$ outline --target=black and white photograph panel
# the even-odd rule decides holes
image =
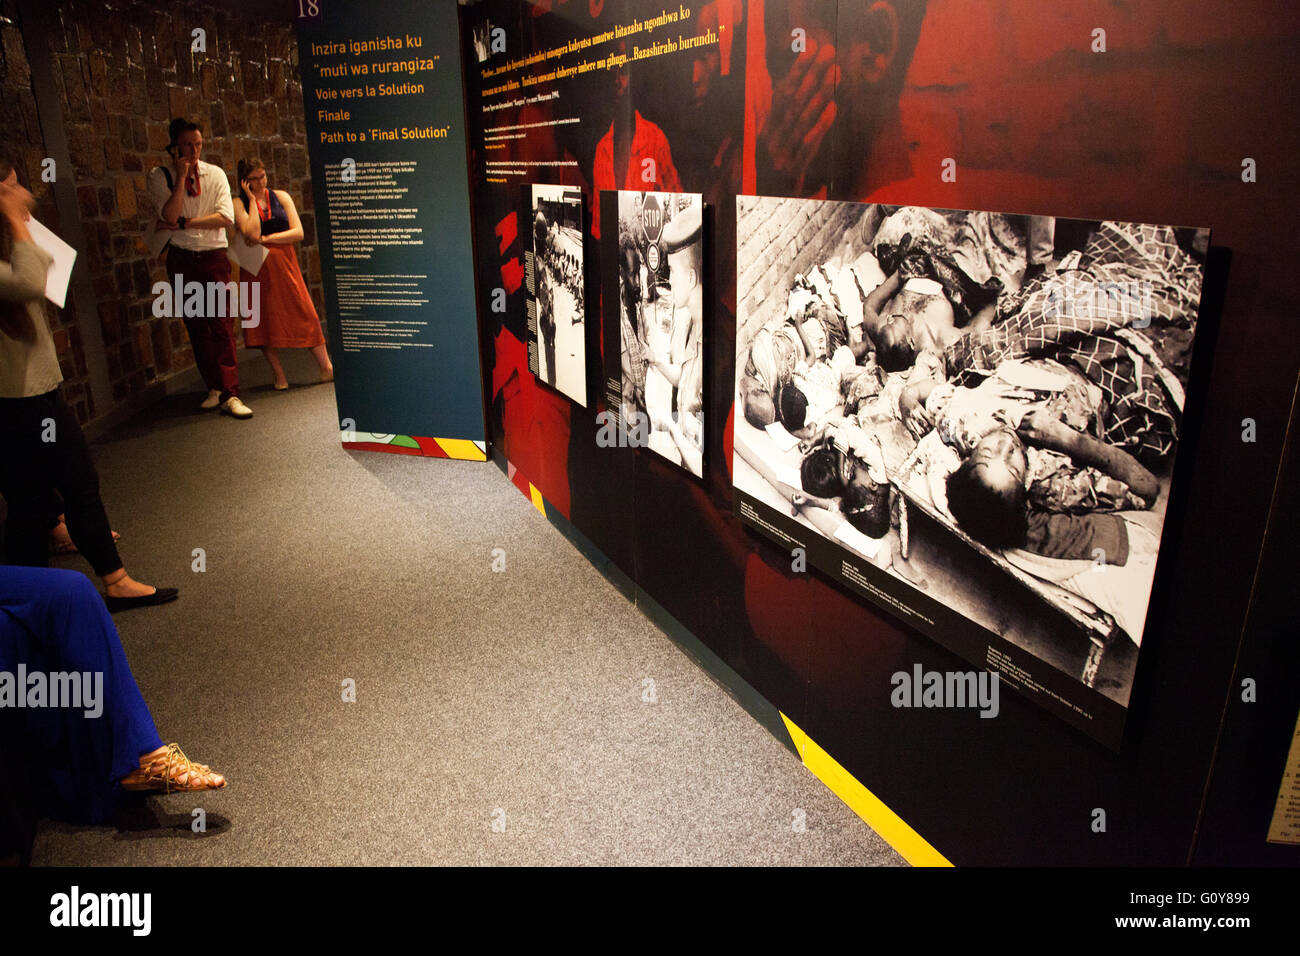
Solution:
[[[1197,323],[1208,231],[1141,224],[743,196],[738,198],[739,282],[734,482],[746,497],[740,514],[759,527],[775,514],[833,544],[827,572],[886,605],[908,606],[904,616],[945,643],[928,598],[982,629],[995,645],[998,637],[1126,707],[1148,611]],[[864,583],[844,574],[844,557],[869,570]]]
[[[630,431],[643,433],[650,448],[698,477],[703,475],[703,328],[704,276],[702,226],[703,208],[702,195],[620,191],[618,195],[618,244],[622,399],[620,414]]]
[[[581,191],[574,187],[532,185],[533,307],[536,313],[536,376],[583,406],[587,406],[584,305],[583,207]]]

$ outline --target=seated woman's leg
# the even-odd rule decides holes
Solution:
[[[34,758],[44,767],[60,814],[83,822],[102,822],[112,817],[122,792],[118,782],[139,769],[141,756],[161,749],[162,741],[131,672],[111,618],[93,584],[81,574],[65,570],[0,568],[0,669],[16,677],[20,663],[29,675],[39,672],[47,676],[54,673],[90,675],[88,682],[83,679],[80,706],[28,707],[20,711]],[[26,688],[16,687],[14,691],[26,695]]]
[[[51,413],[58,425],[58,440],[47,453],[49,461],[48,470],[55,486],[64,498],[68,533],[100,578],[108,576],[124,567],[117,551],[100,493],[99,479],[84,436],[73,412],[57,393],[51,402]]]

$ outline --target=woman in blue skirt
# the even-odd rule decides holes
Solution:
[[[44,789],[50,815],[82,823],[103,823],[113,818],[124,791],[189,791],[224,788],[225,778],[187,759],[176,743],[164,745],[132,674],[110,614],[88,577],[74,571],[0,566],[0,715],[8,729],[20,731],[29,761]]]

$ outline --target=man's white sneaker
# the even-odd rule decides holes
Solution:
[[[236,396],[232,396],[220,405],[222,411],[235,417],[241,419],[246,419],[252,417],[253,413],[251,409],[247,406]]]
[[[202,401],[200,408],[206,410],[216,409],[221,404],[220,399],[220,391],[216,390],[210,390],[206,399]]]

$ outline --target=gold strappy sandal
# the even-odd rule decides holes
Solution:
[[[124,790],[137,791],[188,792],[223,788],[227,785],[224,777],[213,772],[208,766],[195,763],[185,756],[177,743],[169,743],[162,754],[152,759],[147,766],[141,767],[131,773],[120,782]],[[222,780],[219,784],[211,781],[214,777]]]

